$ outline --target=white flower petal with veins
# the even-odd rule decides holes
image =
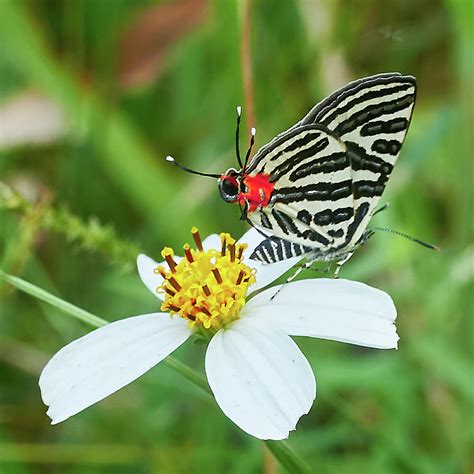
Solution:
[[[225,414],[244,431],[260,439],[286,439],[290,431],[294,430],[300,417],[309,411],[316,396],[316,385],[313,373],[307,360],[290,337],[273,327],[248,318],[236,320],[228,328],[220,330],[212,339],[207,350],[205,364],[207,377],[217,402]]]
[[[307,336],[334,340],[369,347],[385,349],[397,347],[398,337],[394,323],[396,316],[396,309],[389,295],[380,290],[358,282],[339,279],[320,279],[303,280],[284,285],[275,298],[271,299],[281,287],[276,287],[266,290],[249,301],[243,310],[242,316],[247,316],[278,327],[288,334],[295,336]]]
[[[55,354],[42,371],[39,382],[42,398],[45,404],[49,406],[48,415],[52,420],[52,424],[58,423],[81,411],[125,386],[152,368],[188,339],[191,333],[186,320],[179,318],[171,318],[167,313],[155,313],[128,318],[106,325],[70,343]]]

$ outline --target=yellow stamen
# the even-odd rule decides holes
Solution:
[[[222,276],[221,276],[219,271],[218,268],[212,268],[211,270],[214,275],[215,278],[217,283],[220,284],[221,284],[223,280],[222,281]]]
[[[189,263],[192,263],[194,260],[190,247],[188,244],[185,244],[183,247],[185,254],[186,257]]]
[[[240,284],[242,281],[244,276],[244,272],[241,270],[237,279],[236,284],[236,285],[240,285]]]
[[[229,234],[221,234],[221,256],[225,256],[226,255],[227,239],[227,235]]]
[[[167,278],[165,269],[164,267],[160,265],[154,269],[154,273],[156,274],[160,274],[165,280]]]
[[[182,288],[181,286],[174,277],[170,276],[168,278],[169,283],[172,285],[175,290],[179,292]]]
[[[193,227],[192,232],[198,251],[193,250],[186,244],[183,248],[186,256],[178,264],[174,259],[174,255],[171,249],[164,249],[163,256],[171,269],[167,270],[161,266],[154,271],[162,275],[165,280],[159,289],[164,295],[163,311],[168,311],[188,320],[190,326],[216,331],[239,317],[240,312],[245,303],[248,288],[255,282],[255,271],[243,263],[243,254],[246,244],[236,244],[234,239],[228,234],[221,234],[222,248],[204,252],[198,230]],[[168,260],[175,264],[171,266]]]
[[[245,250],[246,246],[247,245],[242,244],[238,244],[237,247],[237,259],[240,260],[242,259],[243,251]]]
[[[191,230],[191,232],[192,234],[198,250],[201,252],[203,251],[203,248],[201,239],[197,227],[193,227]]]
[[[168,247],[165,247],[162,252],[161,251],[163,257],[166,261],[172,273],[175,273],[176,263],[173,258],[174,257],[174,253],[172,249]]]

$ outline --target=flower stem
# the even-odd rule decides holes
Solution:
[[[0,270],[0,278],[9,283],[18,289],[61,310],[65,313],[86,323],[89,325],[97,328],[108,323],[107,321],[92,314],[70,303],[63,300],[40,288],[20,278],[8,274]]]
[[[309,466],[297,456],[295,452],[290,448],[286,441],[282,441],[267,440],[263,441],[274,456],[286,470],[290,473],[305,474],[309,474],[312,472]]]
[[[84,322],[90,326],[97,328],[109,324],[107,321],[54,295],[35,285],[20,278],[7,274],[0,269],[0,279],[7,282],[16,288],[32,296],[57,308],[66,314],[71,316]],[[306,474],[311,472],[304,462],[298,458],[298,457],[285,441],[270,441],[266,440],[265,444],[282,466],[286,468],[289,472],[299,474]],[[209,387],[205,378],[188,366],[169,355],[164,361],[171,367],[207,393],[212,396],[212,392]]]

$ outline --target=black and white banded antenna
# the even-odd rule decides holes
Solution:
[[[236,151],[236,155],[241,171],[241,176],[243,176],[244,168],[241,158],[240,153],[240,127],[242,111],[242,108],[239,104],[236,108],[237,114],[237,122],[235,139]],[[245,207],[239,201],[240,217],[241,220],[245,220],[247,219]]]
[[[421,240],[413,237],[405,233],[391,229],[387,228],[374,227],[376,228],[370,228],[370,231],[374,232],[377,231],[381,231],[391,233],[399,236],[416,243],[429,249],[439,251],[440,249],[439,247]]]
[[[247,166],[248,161],[251,154],[251,152],[255,142],[256,129],[257,128],[253,127],[251,129],[251,135],[250,144],[246,155],[245,162],[243,169],[244,169],[244,171]]]
[[[197,171],[182,165],[176,161],[174,157],[168,155],[165,159],[167,160],[165,161],[172,163],[182,170],[187,172],[193,174],[206,177],[217,178],[217,179],[221,177],[221,175],[219,174],[205,173]]]
[[[241,168],[240,174],[241,184],[244,179],[245,170],[247,166],[248,160],[255,142],[256,128],[252,126],[251,131],[251,135],[250,144],[246,156],[244,165]],[[239,204],[241,215],[240,219],[250,222],[247,216],[247,205],[242,206],[239,202]],[[239,114],[239,106],[237,110]]]
[[[237,119],[236,134],[235,138],[236,148],[236,154],[237,160],[241,169],[243,169],[243,165],[240,154],[240,126],[241,120],[242,108],[240,105],[236,107],[237,113]]]

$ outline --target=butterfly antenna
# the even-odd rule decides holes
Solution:
[[[236,134],[235,138],[236,146],[236,152],[237,160],[241,169],[243,168],[243,165],[240,154],[240,128],[241,116],[242,108],[239,104],[239,106],[237,106],[237,119]]]
[[[245,164],[243,168],[244,170],[247,166],[247,164],[253,147],[255,142],[256,129],[257,128],[253,127],[251,129],[251,138],[249,148],[247,152],[245,160]]]
[[[421,245],[429,249],[435,250],[439,252],[440,248],[434,245],[425,242],[411,236],[402,232],[391,229],[385,228],[371,228],[370,231],[379,231],[388,232],[402,237],[408,240],[412,241]]]
[[[209,177],[214,178],[219,178],[222,176],[219,174],[203,173],[184,166],[178,163],[173,157],[167,155],[166,160],[166,161],[174,164],[179,168],[189,173],[201,176]]]
[[[382,206],[377,209],[372,213],[372,217],[379,213],[384,211],[388,209],[390,207],[390,203],[386,203],[386,204]]]

